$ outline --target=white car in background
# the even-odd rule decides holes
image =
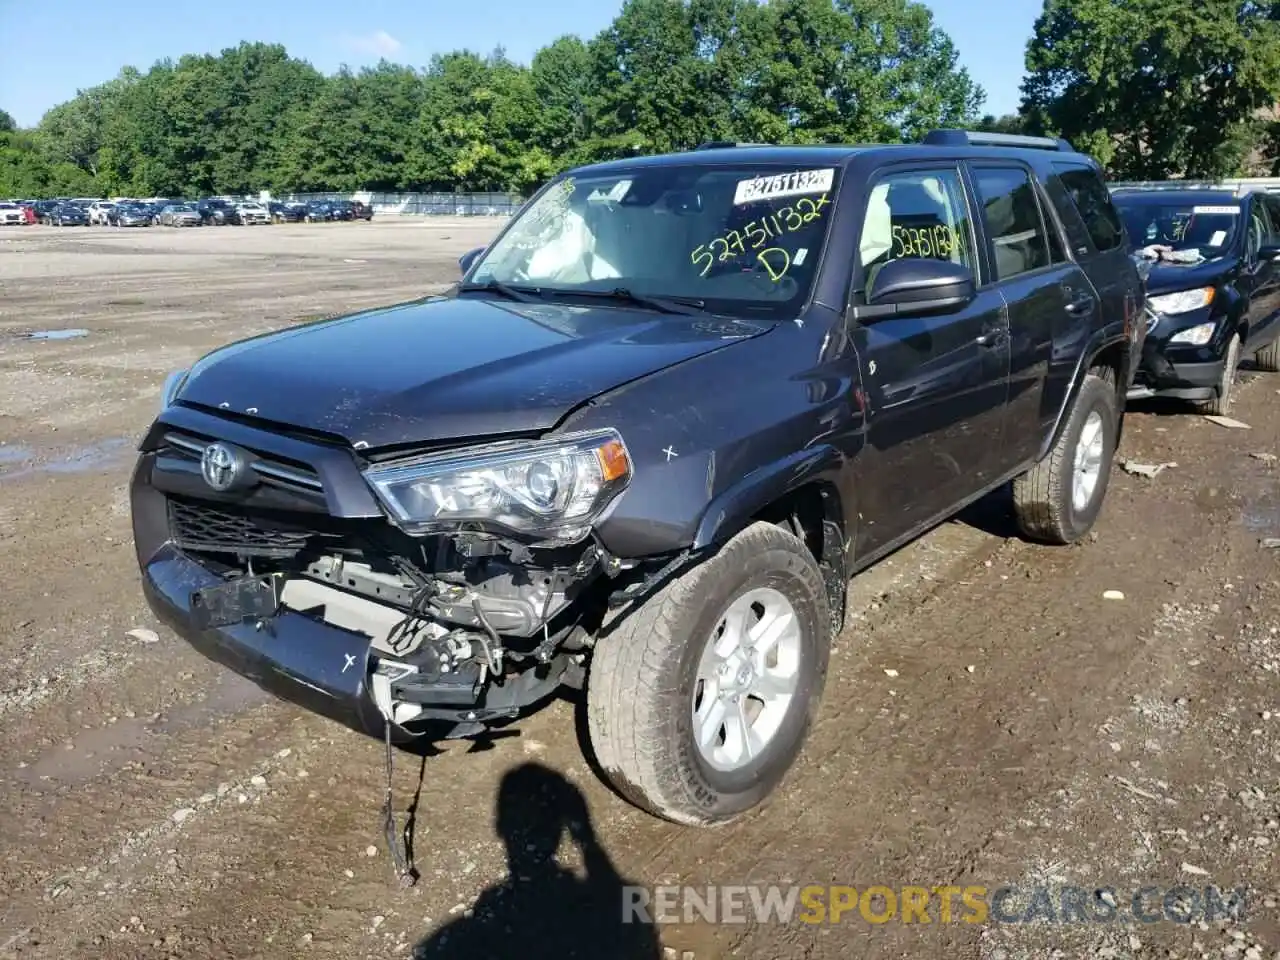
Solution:
[[[24,225],[28,222],[21,206],[14,203],[4,202],[0,202],[0,226]]]
[[[242,202],[235,205],[238,221],[240,225],[267,224],[271,223],[271,216],[269,210],[258,202]]]
[[[90,225],[108,225],[108,214],[117,206],[116,202],[101,200],[93,203],[89,206],[88,217]]]

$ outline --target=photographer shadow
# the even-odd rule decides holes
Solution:
[[[662,955],[658,937],[652,925],[634,920],[624,923],[624,880],[596,838],[583,794],[559,774],[540,764],[529,763],[508,772],[501,782],[496,807],[496,827],[506,846],[508,877],[483,891],[469,911],[415,946],[412,956],[418,960],[494,960],[545,957],[614,960],[656,960]],[[580,853],[584,877],[562,866],[555,858],[566,831]]]

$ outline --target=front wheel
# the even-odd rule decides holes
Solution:
[[[1255,360],[1260,370],[1273,373],[1280,372],[1280,337],[1257,352]]]
[[[1241,344],[1239,334],[1234,334],[1228,346],[1215,396],[1210,399],[1197,404],[1197,408],[1202,414],[1222,416],[1226,414],[1233,398],[1233,388],[1237,369],[1239,364]]]
[[[1015,512],[1022,532],[1030,538],[1053,544],[1071,544],[1085,537],[1093,526],[1100,511],[1109,481],[1118,435],[1120,414],[1114,374],[1094,371],[1087,374],[1073,405],[1062,433],[1048,454],[1025,474],[1014,480],[1013,488]]]
[[[774,790],[798,756],[820,700],[828,664],[831,623],[822,573],[804,542],[772,523],[756,523],[729,540],[713,557],[672,580],[596,643],[588,677],[586,710],[591,742],[601,768],[620,794],[638,806],[664,819],[693,826],[723,823],[758,805]]]

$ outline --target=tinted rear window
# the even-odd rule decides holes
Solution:
[[[1090,167],[1065,164],[1053,164],[1054,168],[1084,222],[1093,246],[1100,252],[1111,250],[1124,245],[1124,230],[1120,217],[1098,172]]]

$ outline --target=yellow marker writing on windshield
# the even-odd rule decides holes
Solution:
[[[756,259],[764,266],[772,281],[778,282],[786,275],[792,263],[792,259],[790,253],[782,247],[769,247],[759,252]]]
[[[814,199],[806,197],[799,199],[794,206],[780,207],[776,213],[763,215],[740,229],[731,230],[692,251],[691,261],[701,267],[700,276],[705,277],[717,262],[723,263],[731,261],[749,250],[761,251],[770,240],[776,240],[799,230],[806,224],[818,219],[830,201],[828,193]]]

